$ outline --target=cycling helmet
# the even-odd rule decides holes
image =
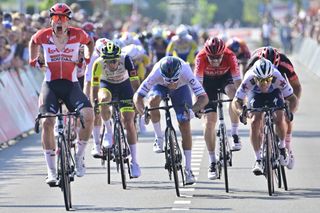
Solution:
[[[160,72],[163,78],[172,79],[178,79],[180,74],[182,63],[181,65],[181,61],[179,58],[172,56],[167,56],[160,61]]]
[[[128,55],[133,59],[131,60],[135,60],[137,59],[146,53],[145,52],[145,51],[142,46],[138,45],[131,44],[122,48],[122,52],[123,52]]]
[[[231,50],[232,52],[237,53],[239,51],[240,47],[240,42],[236,39],[233,38],[233,39],[228,40],[227,45],[226,43],[227,48]]]
[[[82,27],[83,30],[87,32],[93,32],[95,29],[95,27],[93,23],[91,22],[85,22]]]
[[[180,38],[184,38],[189,34],[188,31],[187,27],[183,25],[182,25],[178,27],[176,31],[176,35]]]
[[[108,60],[116,59],[120,58],[121,52],[121,48],[115,44],[113,43],[115,42],[109,41],[108,41],[105,46],[105,47],[102,48],[102,51],[100,55],[103,59]]]
[[[253,71],[256,77],[261,79],[265,79],[272,76],[274,71],[273,66],[273,64],[268,59],[262,58],[261,58],[254,63],[253,67]]]
[[[210,38],[206,41],[204,46],[206,54],[211,56],[215,56],[222,55],[224,51],[225,47],[225,45],[224,41],[217,37],[213,37],[211,38]]]
[[[50,13],[50,17],[52,17],[54,15],[62,15],[67,16],[70,20],[72,17],[72,12],[70,8],[67,4],[63,3],[58,3],[56,4],[50,8],[49,13]]]
[[[261,52],[260,54],[260,58],[262,57],[267,59],[272,62],[275,66],[278,66],[280,62],[280,55],[278,51],[274,48],[270,46],[266,47],[264,47]]]
[[[95,45],[95,49],[100,55],[101,53],[103,48],[106,46],[107,42],[110,42],[110,40],[106,38],[100,38],[96,41]]]

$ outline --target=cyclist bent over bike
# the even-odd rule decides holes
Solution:
[[[84,159],[85,149],[91,133],[93,124],[93,110],[91,104],[82,91],[78,83],[76,61],[78,61],[78,57],[80,45],[83,44],[89,49],[85,49],[85,59],[88,63],[93,50],[94,45],[91,39],[82,29],[68,26],[71,18],[72,12],[68,5],[61,3],[57,3],[50,9],[51,27],[40,30],[32,36],[29,46],[29,64],[34,67],[37,62],[41,45],[43,49],[46,69],[44,81],[42,85],[39,101],[40,113],[53,114],[58,113],[58,100],[61,99],[67,107],[69,111],[79,110],[83,116],[85,128],[80,130],[76,153],[76,164],[77,176],[82,177],[85,173]],[[55,156],[55,150],[56,146],[54,138],[54,130],[55,118],[44,118],[42,124],[43,128],[41,141],[43,145],[44,153],[47,165],[48,175],[46,182],[50,184],[55,182],[57,178]]]
[[[200,83],[193,74],[189,65],[179,58],[171,56],[166,56],[157,63],[156,63],[148,77],[145,80],[140,86],[134,96],[134,102],[137,110],[142,116],[144,108],[144,103],[143,98],[151,91],[149,95],[150,99],[150,108],[158,107],[162,99],[169,93],[177,118],[182,138],[182,145],[185,157],[185,167],[186,185],[193,184],[195,181],[191,168],[191,157],[192,141],[190,123],[190,118],[185,111],[185,104],[191,107],[192,111],[196,113],[200,111],[208,102],[208,97]],[[151,120],[153,124],[156,136],[156,140],[154,146],[156,152],[163,152],[163,135],[160,124],[160,113],[158,109],[150,112],[151,116]],[[197,98],[196,103],[192,105],[191,95],[188,86],[192,89]]]
[[[111,100],[116,98],[120,100],[132,100],[134,91],[133,88],[138,88],[139,84],[139,78],[133,64],[132,60],[128,55],[121,53],[121,48],[111,41],[108,41],[102,49],[100,56],[93,64],[92,81],[92,90],[91,95],[98,95],[99,102],[110,102]],[[134,123],[134,117],[135,113],[132,104],[121,104],[120,109],[125,129],[127,130],[127,137],[132,157],[130,165],[131,169],[131,177],[136,178],[140,176],[141,174],[140,168],[137,162],[136,151],[137,135]],[[111,116],[110,106],[101,106],[101,116],[107,130],[103,137],[103,142],[102,146],[105,148],[111,148],[113,144],[112,141],[112,127],[109,125]],[[98,97],[92,97],[92,100],[96,99]]]
[[[289,102],[289,107],[291,112],[295,112],[297,105],[297,97],[294,95],[292,87],[280,73],[272,64],[269,60],[262,58],[257,60],[251,69],[247,73],[236,93],[235,98],[232,103],[235,111],[240,115],[242,111],[244,103],[243,102],[244,98],[248,95],[248,103],[249,107],[256,108],[267,106],[268,107],[281,107],[284,103],[284,99]],[[256,161],[252,171],[255,175],[259,175],[263,174],[261,158],[262,129],[263,113],[259,112],[254,112],[247,116],[252,117],[250,133],[250,138],[256,157]],[[285,120],[284,113],[281,109],[275,112],[276,116],[275,117],[276,133],[279,138],[280,142],[279,146],[280,150],[280,165],[286,166],[289,162],[289,160],[285,146],[285,138],[287,127]]]

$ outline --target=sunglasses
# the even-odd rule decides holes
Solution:
[[[215,56],[208,55],[208,59],[211,61],[217,61],[222,60],[220,59],[224,56],[223,55],[219,55]]]
[[[256,78],[258,77],[255,78],[257,82],[262,83],[264,82],[269,83],[273,80],[273,76],[266,78]]]
[[[111,60],[105,60],[104,59],[105,63],[110,64],[115,64],[120,61],[118,60],[120,59],[113,59]]]
[[[51,20],[55,23],[57,23],[59,20],[63,23],[67,22],[69,19],[67,16],[61,15],[53,15],[51,18]]]
[[[171,79],[169,78],[163,78],[165,82],[170,83],[174,83],[178,81],[180,79],[178,78]]]

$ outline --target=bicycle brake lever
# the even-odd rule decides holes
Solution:
[[[38,114],[37,119],[36,117],[35,122],[34,130],[38,135],[39,132],[39,126],[40,124],[39,123],[41,115],[42,114]]]

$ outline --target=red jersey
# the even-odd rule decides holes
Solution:
[[[197,54],[195,62],[195,70],[194,72],[197,78],[202,82],[204,77],[214,77],[221,76],[227,73],[228,72],[230,72],[234,80],[242,79],[241,78],[241,76],[239,68],[235,54],[230,50],[226,48],[225,48],[222,60],[219,66],[217,67],[212,66],[209,62],[206,54],[204,49],[203,49]]]
[[[91,40],[87,33],[85,33],[81,28],[68,27],[68,40],[63,50],[59,51],[54,43],[53,38],[53,32],[52,28],[48,28],[40,30],[31,37],[32,41],[36,44],[42,46],[44,53],[44,58],[46,66],[45,81],[49,82],[53,80],[62,79],[66,79],[74,82],[78,81],[77,76],[77,67],[74,62],[78,61],[79,53],[79,49],[81,44],[88,44]]]

